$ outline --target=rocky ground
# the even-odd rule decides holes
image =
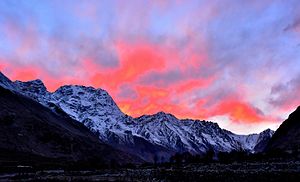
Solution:
[[[179,165],[172,165],[156,167],[140,167],[135,169],[131,168],[98,170],[96,171],[68,171],[60,170],[34,171],[18,170],[20,172],[12,173],[8,173],[0,175],[0,181],[79,181],[156,181],[241,181],[245,182],[250,181],[298,181],[300,178],[300,162],[286,162],[284,163],[244,163],[222,164],[215,163],[213,164],[193,164],[177,166]]]

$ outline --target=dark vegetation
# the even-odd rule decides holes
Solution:
[[[9,176],[0,175],[0,181],[4,179],[23,181],[100,181],[142,181],[140,182],[149,181],[185,181],[241,181],[245,182],[252,181],[299,181],[300,174],[299,163],[295,162],[275,162],[271,163],[267,162],[266,163],[256,162],[251,163],[243,162],[226,164],[219,163],[197,164],[192,164],[176,165],[172,164],[156,166],[140,166],[133,168],[128,166],[126,167],[114,169],[88,170],[57,170],[23,171],[19,171]]]
[[[218,163],[222,163],[226,164],[242,162],[270,162],[279,161],[283,162],[290,161],[300,161],[299,155],[300,157],[300,152],[296,150],[290,153],[287,153],[279,150],[275,150],[267,153],[254,153],[254,154],[246,152],[240,151],[233,151],[229,153],[227,152],[221,152],[217,153],[217,154],[212,151],[210,151],[204,155],[193,155],[187,152],[179,154],[180,153],[178,153],[171,157],[169,163],[174,164],[201,164]]]

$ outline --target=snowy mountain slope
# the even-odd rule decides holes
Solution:
[[[23,95],[5,88],[0,85],[0,166],[4,168],[8,166],[12,169],[11,167],[22,164],[26,164],[34,167],[48,166],[52,168],[56,166],[59,168],[71,165],[91,165],[96,164],[97,165],[110,164],[111,160],[116,160],[120,164],[144,162],[135,156],[116,150],[112,147],[101,143],[97,136],[90,131],[82,124],[70,118],[55,114],[48,108]]]
[[[268,136],[272,136],[273,131],[267,130],[261,134],[245,135],[237,135],[222,129],[215,123],[203,121],[186,119],[181,121],[173,115],[161,112],[153,115],[145,115],[138,118],[133,118],[123,113],[118,107],[111,97],[105,90],[75,85],[71,86],[64,86],[52,93],[48,92],[40,79],[28,82],[15,81],[13,85],[19,92],[39,102],[55,111],[60,110],[66,113],[74,119],[82,123],[92,131],[97,134],[102,141],[121,149],[135,153],[140,156],[147,156],[145,160],[154,160],[154,157],[167,158],[176,152],[183,152],[187,151],[196,154],[201,154],[211,150],[218,152],[229,152],[233,150],[255,152],[257,144],[261,141],[268,141]]]
[[[175,152],[161,146],[153,144],[146,140],[142,137],[131,133],[134,119],[122,113],[108,93],[101,89],[95,89],[91,87],[77,86],[79,85],[71,86],[65,86],[61,87],[53,93],[48,92],[40,81],[35,80],[35,81],[24,82],[16,81],[15,84],[21,93],[49,107],[55,111],[59,109],[66,113],[74,119],[82,123],[93,132],[99,136],[100,140],[117,148],[134,154],[139,156],[146,161],[153,161],[155,156],[161,158],[167,159],[175,153]]]
[[[231,136],[241,144],[243,149],[246,151],[249,151],[253,153],[258,152],[262,152],[267,143],[271,138],[274,133],[274,131],[269,129],[267,129],[262,132],[257,134],[243,135],[237,135],[232,133],[228,131],[227,132],[231,133]]]
[[[5,75],[0,72],[0,86],[2,86],[2,87],[10,90],[14,90],[15,88],[15,87],[12,81],[8,79]]]
[[[217,124],[203,121],[185,120],[180,120],[172,115],[160,112],[154,115],[149,115],[140,117],[135,120],[139,123],[134,132],[145,137],[153,143],[159,144],[175,150],[179,152],[183,152],[188,151],[192,153],[204,153],[211,149],[218,151],[230,151],[239,148],[237,141],[232,140],[219,128]]]
[[[268,130],[265,131],[260,134],[242,135],[236,135],[231,132],[224,130],[219,127],[217,123],[210,122],[197,120],[192,120],[188,119],[180,120],[170,114],[160,112],[154,115],[148,115],[137,118],[136,121],[139,125],[135,128],[135,133],[145,137],[153,143],[159,144],[180,152],[188,151],[192,153],[204,153],[209,150],[213,150],[217,152],[229,152],[235,150],[240,151],[242,150],[250,152],[255,152],[255,148],[258,143],[262,140],[267,138],[267,136],[272,136],[273,132],[274,131]]]
[[[45,105],[44,101],[48,100],[50,96],[50,94],[47,90],[47,89],[41,80],[35,80],[26,82],[17,81],[13,82],[15,89],[18,89],[18,91],[31,98]]]

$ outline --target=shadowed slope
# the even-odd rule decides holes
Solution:
[[[67,116],[61,116],[54,113],[49,109],[34,101],[28,98],[18,94],[16,94],[0,86],[0,163],[5,163],[9,159],[18,160],[13,162],[17,164],[27,159],[23,158],[19,161],[19,159],[14,157],[21,154],[33,156],[31,162],[35,163],[37,158],[43,162],[51,161],[59,165],[65,165],[65,162],[80,162],[81,164],[101,166],[108,164],[114,161],[121,163],[140,162],[140,160],[136,158],[116,150],[104,144],[101,144],[96,136],[92,133],[82,124],[71,119]]]
[[[293,153],[298,152],[299,154],[300,148],[300,107],[298,107],[294,112],[290,114],[287,120],[285,120],[274,134],[267,146],[266,148],[266,152],[277,151],[288,153]]]

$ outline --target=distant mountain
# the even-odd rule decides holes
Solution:
[[[99,166],[108,165],[113,162],[117,162],[121,164],[130,163],[142,162],[142,160],[120,151],[116,150],[109,146],[100,142],[97,136],[88,130],[85,126],[66,115],[62,116],[54,113],[47,108],[29,98],[2,87],[3,79],[0,83],[0,166],[8,166],[24,164],[31,165],[54,165],[65,166],[67,161],[68,164],[80,163],[82,165],[94,165]],[[11,83],[6,81],[5,83]]]
[[[294,112],[289,115],[288,119],[283,122],[279,128],[278,128],[269,142],[266,147],[266,152],[282,152],[288,154],[294,154],[298,155],[298,158],[300,158],[300,105]]]
[[[160,112],[153,115],[145,115],[135,119],[137,125],[134,129],[134,132],[146,138],[153,143],[159,144],[172,149],[178,152],[185,152],[187,151],[194,154],[203,154],[213,149],[216,152],[246,151],[254,153],[256,145],[259,143],[261,138],[267,138],[271,135],[273,131],[267,130],[259,134],[245,135],[238,135],[220,128],[217,123],[197,120],[185,119],[181,120],[170,114]]]
[[[259,151],[264,147],[263,143],[269,140],[273,133],[270,129],[259,134],[245,135],[237,135],[231,132],[222,129],[215,123],[205,121],[185,119],[181,120],[170,114],[161,112],[153,115],[145,115],[138,118],[133,118],[123,113],[118,107],[111,97],[105,90],[75,85],[70,85],[61,87],[53,93],[48,92],[43,83],[39,79],[34,81],[24,82],[17,81],[12,84],[12,89],[37,101],[55,112],[68,114],[72,118],[82,123],[93,132],[97,134],[100,140],[114,147],[139,156],[145,160],[151,162],[156,160],[161,161],[166,161],[171,156],[178,152],[189,152],[195,154],[202,154],[212,150],[216,152],[245,151],[253,153]]]

